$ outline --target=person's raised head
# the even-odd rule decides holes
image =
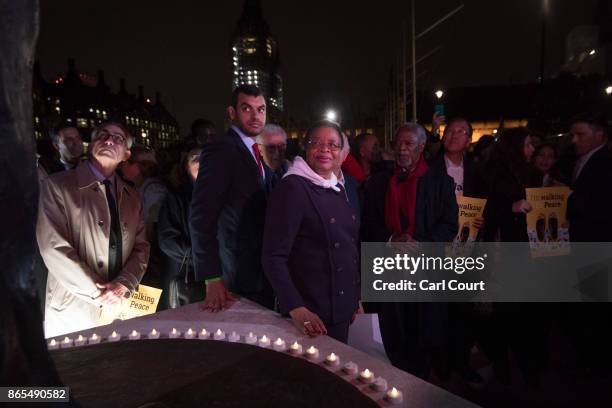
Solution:
[[[106,176],[110,176],[121,162],[128,160],[131,154],[130,150],[133,140],[131,135],[125,126],[118,122],[104,122],[92,130],[90,152],[90,158],[93,164]]]
[[[396,161],[396,164],[401,168],[410,171],[414,170],[423,152],[427,138],[424,128],[420,124],[409,122],[399,127],[395,133],[393,143]]]
[[[60,154],[61,159],[66,162],[72,162],[79,159],[83,154],[83,145],[80,133],[74,125],[65,121],[63,121],[53,126],[49,133],[54,146]]]
[[[443,136],[443,144],[445,153],[454,154],[464,153],[469,147],[471,143],[473,130],[471,124],[464,118],[457,117],[450,120],[445,128]]]
[[[281,166],[286,158],[287,139],[287,135],[285,131],[282,127],[275,124],[267,124],[263,129],[260,138],[261,143],[263,146],[263,156],[266,163],[271,169],[276,170]]]
[[[345,145],[340,126],[336,123],[328,120],[321,120],[310,126],[305,135],[304,144],[306,155],[306,161],[311,168],[318,174],[326,179],[330,178],[336,167]]]
[[[266,123],[266,102],[263,92],[257,86],[249,84],[242,84],[234,89],[232,93],[231,104],[227,108],[229,116],[233,124],[239,128],[244,134],[250,137],[256,137],[260,135]]]
[[[598,113],[584,113],[576,116],[572,119],[571,124],[570,132],[572,136],[572,141],[575,151],[578,156],[581,156],[586,154],[605,143],[607,139],[607,123],[604,116]]]

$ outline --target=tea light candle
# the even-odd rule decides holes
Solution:
[[[91,344],[96,344],[100,343],[101,339],[97,334],[93,333],[91,337],[89,338],[88,343]]]
[[[51,350],[58,349],[59,347],[59,343],[54,339],[52,339],[48,344],[48,349]]]
[[[226,336],[224,332],[220,329],[218,329],[214,334],[214,340],[224,340]]]
[[[60,345],[60,348],[69,348],[73,346],[73,341],[71,338],[67,337],[65,337],[62,341]]]
[[[198,333],[198,338],[201,339],[208,339],[210,337],[210,333],[204,328]]]
[[[138,331],[134,330],[133,329],[129,335],[129,340],[139,340],[141,336],[141,335]]]
[[[387,386],[387,382],[384,378],[380,377],[377,377],[371,385],[371,388],[377,391],[382,392],[387,391],[388,385]]]
[[[403,399],[403,397],[402,392],[393,387],[390,391],[387,392],[386,397],[387,401],[394,405],[402,403]]]
[[[260,338],[258,343],[260,347],[269,347],[271,343],[270,339],[264,334],[261,338]]]
[[[368,369],[366,368],[364,371],[360,372],[359,376],[359,380],[364,383],[369,383],[373,382],[374,378],[374,374]]]
[[[343,371],[348,374],[351,375],[356,375],[358,371],[358,366],[354,362],[350,361],[343,366]]]
[[[75,341],[75,346],[81,346],[87,344],[87,338],[81,335],[79,335],[77,339]]]
[[[333,352],[327,356],[324,363],[330,366],[337,366],[340,364],[340,360],[338,356],[334,353]]]
[[[232,332],[228,338],[229,341],[232,342],[239,342],[240,340],[240,335],[239,335],[234,331],[232,331]]]
[[[121,337],[122,336],[115,331],[114,330],[108,338],[108,341],[113,342],[119,341]]]
[[[319,356],[319,350],[313,346],[310,346],[306,351],[306,357],[309,359],[317,359]]]
[[[294,355],[298,355],[302,354],[302,347],[296,340],[294,343],[289,346],[289,353]]]
[[[251,332],[250,331],[247,337],[245,337],[245,340],[248,345],[249,344],[253,345],[257,343],[257,336],[256,336]]]
[[[196,335],[196,332],[191,329],[193,328],[189,328],[184,334],[184,338],[187,339],[194,339]]]
[[[151,339],[158,339],[160,338],[160,334],[154,327],[148,335],[148,338]]]
[[[169,334],[169,338],[174,339],[176,339],[180,337],[182,333],[175,328],[173,328],[171,332]]]
[[[273,346],[274,350],[278,351],[282,351],[281,352],[286,350],[286,344],[284,340],[283,340],[279,337],[273,344]]]

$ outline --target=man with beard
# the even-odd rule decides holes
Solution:
[[[201,155],[199,173],[194,187],[191,205],[190,226],[195,274],[196,280],[206,282],[206,295],[203,306],[207,310],[216,312],[228,307],[233,299],[232,292],[243,296],[269,308],[274,307],[274,297],[271,287],[264,275],[261,264],[261,250],[267,195],[271,187],[272,173],[261,157],[256,139],[262,131],[266,122],[266,104],[263,94],[257,86],[242,84],[234,90],[228,112],[233,125],[222,140],[206,145]]]
[[[149,255],[149,245],[146,239],[139,194],[114,173],[118,165],[129,158],[132,138],[123,125],[113,122],[102,124],[92,132],[90,158],[80,163],[76,169],[60,172],[42,181],[37,232],[37,239],[42,257],[49,270],[47,283],[45,313],[45,336],[52,337],[97,326],[102,309],[117,311],[116,307],[136,289],[146,269]]]

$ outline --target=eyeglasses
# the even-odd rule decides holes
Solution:
[[[282,143],[278,144],[274,144],[264,145],[265,149],[272,151],[273,150],[286,150],[288,144]]]
[[[453,134],[464,135],[462,136],[468,135],[468,130],[467,130],[463,128],[449,128],[447,131],[448,134]]]
[[[111,133],[104,129],[100,130],[96,134],[94,141],[97,140],[105,141],[109,139],[110,138],[112,138],[113,143],[118,144],[124,145],[125,146],[127,142],[127,138],[123,135],[119,133]]]
[[[307,142],[307,147],[316,149],[320,151],[326,148],[331,151],[335,152],[339,151],[342,147],[342,146],[336,143],[330,142],[324,142],[311,140]]]

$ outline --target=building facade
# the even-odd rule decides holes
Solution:
[[[47,82],[41,74],[40,66],[37,62],[34,70],[33,93],[34,130],[36,141],[46,137],[50,128],[60,121],[72,122],[80,131],[85,143],[90,142],[91,129],[105,120],[115,120],[125,124],[137,143],[156,148],[165,147],[179,141],[179,129],[177,120],[171,115],[161,101],[161,94],[157,93],[154,101],[144,96],[144,87],[138,86],[138,95],[128,94],[125,79],[120,79],[119,93],[112,93],[105,81],[103,70],[98,72],[96,77],[77,72],[75,60],[69,59],[67,73]]]

